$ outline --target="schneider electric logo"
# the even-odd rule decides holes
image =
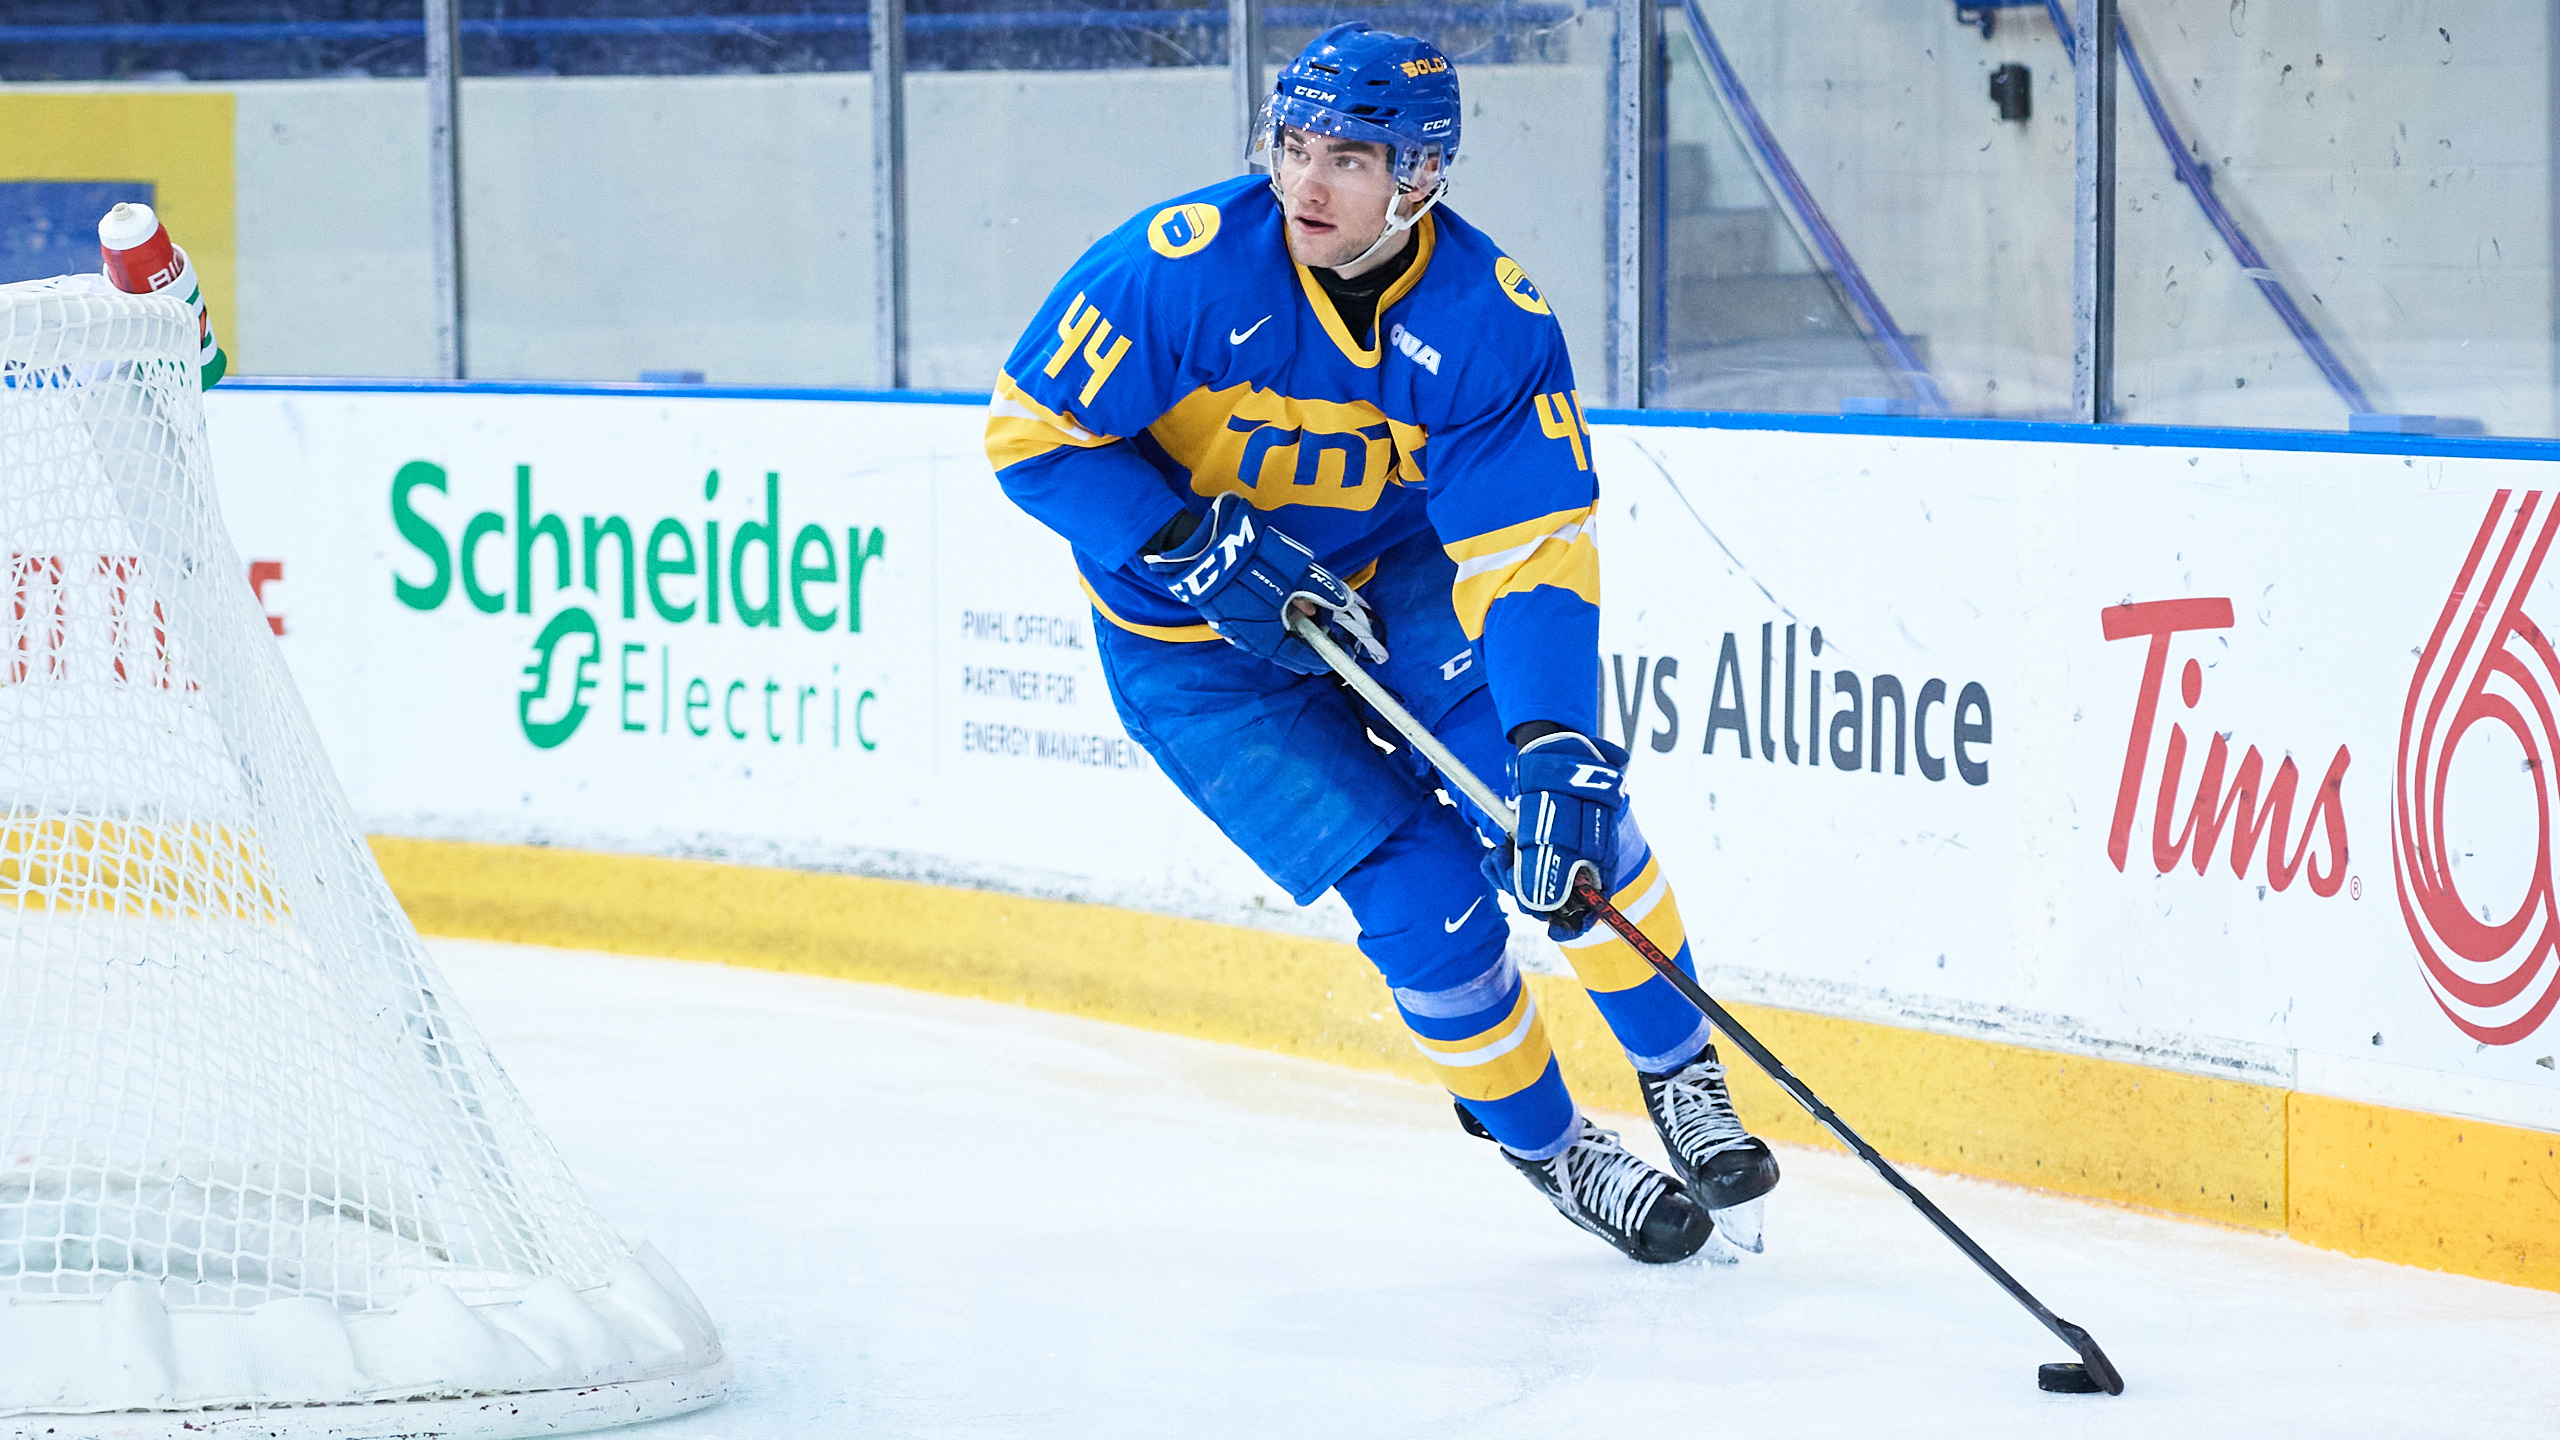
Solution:
[[[565,744],[599,710],[622,732],[709,743],[875,750],[877,691],[846,685],[841,661],[804,649],[793,654],[798,673],[739,673],[749,646],[716,643],[710,627],[847,636],[862,634],[865,572],[886,553],[885,529],[807,521],[787,527],[785,486],[778,471],[764,474],[760,512],[724,534],[720,517],[703,515],[635,522],[620,514],[579,515],[574,523],[538,508],[531,466],[515,467],[512,513],[487,508],[468,516],[455,536],[421,510],[421,490],[451,495],[447,471],[423,459],[401,467],[390,484],[393,523],[411,551],[393,563],[393,594],[404,607],[432,613],[455,601],[487,616],[548,614],[534,640],[516,695],[517,722],[528,743],[546,750]],[[701,482],[705,506],[718,499],[722,481],[716,469]]]
[[[586,697],[596,687],[590,671],[602,659],[603,641],[594,620],[585,609],[573,606],[561,609],[545,626],[534,642],[533,657],[523,672],[528,685],[518,695],[518,719],[524,735],[536,748],[553,749],[574,734],[590,709]],[[583,651],[572,650],[565,707],[560,706],[550,690],[555,658],[563,640],[583,641]],[[536,721],[536,710],[559,711],[555,719]]]

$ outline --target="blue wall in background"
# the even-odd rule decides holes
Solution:
[[[97,230],[100,218],[117,203],[155,203],[154,185],[146,181],[0,181],[0,284],[101,268]]]

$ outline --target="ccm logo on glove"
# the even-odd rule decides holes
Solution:
[[[1201,562],[1168,587],[1176,598],[1194,605],[1219,588],[1224,579],[1226,570],[1251,549],[1258,536],[1249,514],[1239,515],[1234,530],[1218,536]]]
[[[1366,602],[1317,561],[1310,548],[1266,524],[1256,524],[1252,507],[1236,494],[1219,495],[1182,540],[1170,539],[1180,520],[1161,531],[1163,550],[1138,556],[1175,599],[1191,606],[1225,640],[1299,674],[1328,674],[1329,667],[1313,648],[1290,632],[1290,608],[1303,603],[1342,644],[1376,664],[1387,657]]]

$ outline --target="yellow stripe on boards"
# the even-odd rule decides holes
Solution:
[[[1437,1084],[1437,1071],[1415,1051],[1387,990],[1365,958],[1348,945],[1101,907],[860,877],[557,849],[373,837],[374,852],[411,919],[426,933],[744,965],[1015,1003],[1395,1073]]]
[[[135,917],[244,920],[280,925],[289,914],[264,847],[250,834],[210,823],[155,825],[117,819],[44,817],[0,814],[0,905],[35,911],[100,910]]]
[[[2295,1092],[2288,1107],[2290,1233],[2307,1243],[2358,1255],[2547,1289],[2560,1289],[2560,1136]]]
[[[2560,1237],[2554,1237],[2560,1137],[2137,1066],[1739,1003],[1728,1008],[1869,1140],[1894,1160],[2272,1231],[2354,1253],[2560,1291]],[[1446,1073],[1414,1049],[1381,980],[1353,946],[1093,906],[855,877],[582,852],[375,837],[373,850],[414,922],[434,934],[732,963],[1000,1000],[1394,1073],[1437,1085]],[[1621,1049],[1573,978],[1529,975],[1545,1033],[1575,1093],[1589,1109],[1640,1116],[1641,1100]],[[1723,1048],[1738,1109],[1754,1131],[1785,1142],[1828,1143],[1820,1129],[1728,1042]],[[2428,1177],[2423,1205],[2410,1201],[2417,1177]]]
[[[1866,1140],[1896,1160],[2266,1230],[2285,1227],[2283,1090],[2114,1062],[1811,1014],[1738,1004],[1726,1007]],[[1831,1144],[1827,1134],[1731,1044],[1720,1044],[1738,1110],[1756,1134],[1805,1143]]]

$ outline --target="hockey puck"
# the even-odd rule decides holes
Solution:
[[[2040,1390],[2055,1393],[2099,1393],[2102,1387],[2092,1376],[2084,1363],[2074,1361],[2040,1364],[2037,1379]]]

